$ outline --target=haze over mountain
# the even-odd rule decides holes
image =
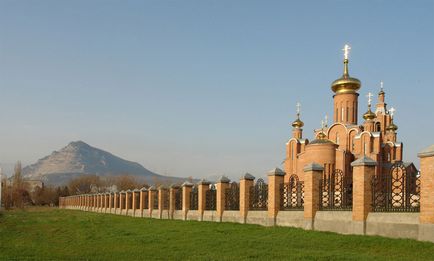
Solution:
[[[110,153],[91,146],[82,141],[77,141],[70,143],[59,151],[55,151],[50,155],[38,160],[36,163],[23,168],[23,176],[29,179],[40,179],[49,184],[64,184],[73,178],[81,175],[94,174],[101,176],[131,175],[149,183],[154,183],[156,180],[178,182],[185,179],[180,178],[163,176],[155,173],[145,168],[138,163],[125,160]]]

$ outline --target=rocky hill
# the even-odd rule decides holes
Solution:
[[[131,175],[149,183],[154,183],[156,180],[165,181],[179,182],[185,179],[159,175],[148,170],[138,163],[125,160],[105,151],[91,146],[82,141],[70,142],[66,147],[58,151],[54,151],[51,155],[45,157],[39,160],[34,164],[28,166],[23,169],[23,175],[29,179],[42,179],[45,183],[58,185],[66,183],[73,178],[81,175],[94,174],[102,176]]]

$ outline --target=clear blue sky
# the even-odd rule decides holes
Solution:
[[[329,83],[342,75],[342,47],[347,42],[353,47],[350,56],[350,74],[362,81],[359,103],[360,114],[366,111],[366,92],[378,92],[380,80],[384,81],[387,103],[397,109],[395,121],[399,127],[398,138],[404,142],[405,158],[418,164],[417,152],[434,142],[434,1],[212,1],[208,0],[186,1],[22,1],[0,0],[0,162],[5,166],[18,160],[31,163],[74,140],[81,140],[127,159],[136,161],[153,171],[168,175],[204,177],[223,174],[235,177],[247,171],[259,177],[273,167],[280,166],[285,155],[285,143],[291,136],[290,124],[294,119],[296,102],[301,101],[305,137],[310,139],[325,113],[332,115],[332,94]]]

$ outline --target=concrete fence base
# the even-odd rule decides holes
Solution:
[[[144,209],[142,213],[138,209],[134,213],[131,208],[128,212],[128,216],[161,219],[188,220],[196,221],[225,222],[256,224],[266,226],[274,226],[291,227],[311,229],[305,225],[311,221],[312,230],[332,232],[343,234],[374,235],[395,238],[406,238],[424,241],[434,242],[434,224],[419,224],[419,213],[385,213],[371,212],[365,222],[361,221],[352,221],[352,211],[318,211],[312,221],[304,219],[303,211],[279,211],[275,219],[269,217],[267,211],[248,211],[246,218],[241,217],[240,211],[236,210],[232,211],[223,211],[222,215],[218,216],[216,211],[205,211],[201,214],[198,210],[189,210],[186,214],[181,210],[174,210],[171,214],[168,210],[160,211],[155,208],[149,216],[149,209]],[[99,208],[89,208],[65,207],[63,208],[101,213],[109,213],[119,215],[127,215],[127,211],[118,209],[105,210],[103,211]]]

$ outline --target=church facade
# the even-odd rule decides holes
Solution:
[[[385,99],[386,95],[381,82],[381,88],[378,94],[378,101],[374,109],[371,108],[372,93],[368,93],[368,109],[363,115],[363,120],[360,124],[358,120],[359,106],[358,101],[361,82],[356,78],[350,77],[348,67],[348,52],[349,48],[347,44],[344,49],[345,53],[343,75],[330,85],[333,92],[333,114],[332,123],[329,127],[325,121],[321,129],[314,130],[314,138],[311,142],[303,137],[303,129],[304,124],[300,117],[299,103],[297,107],[297,118],[292,124],[292,136],[286,144],[286,156],[284,162],[284,169],[286,174],[284,179],[285,183],[289,182],[291,176],[296,175],[300,181],[304,180],[303,167],[312,162],[318,163],[324,167],[324,175],[328,175],[336,170],[340,170],[343,175],[351,179],[352,173],[351,162],[365,155],[377,162],[376,175],[386,172],[392,164],[403,160],[403,143],[397,140],[397,132],[398,128],[393,119],[395,109],[387,107]],[[409,172],[417,171],[412,163],[403,163]]]

